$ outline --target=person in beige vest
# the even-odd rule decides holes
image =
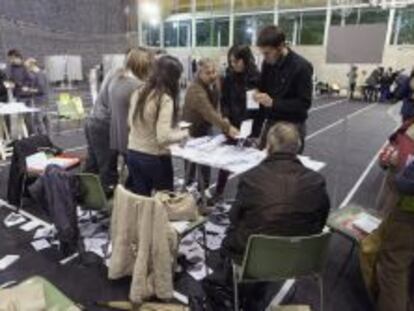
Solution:
[[[153,190],[173,190],[173,172],[172,161],[169,149],[169,145],[180,142],[189,136],[188,130],[183,130],[176,127],[178,116],[179,79],[183,71],[182,65],[176,58],[167,55],[160,58],[156,61],[154,69],[148,81],[141,90],[134,92],[131,99],[128,121],[130,130],[128,141],[127,164],[131,179],[130,190],[141,195],[150,196]]]

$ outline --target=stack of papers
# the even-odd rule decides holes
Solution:
[[[357,219],[353,221],[353,225],[360,230],[361,230],[366,233],[370,234],[371,233],[379,227],[382,221],[378,218],[366,213],[360,213],[362,214],[358,215]]]
[[[48,165],[52,165],[51,164],[59,166],[63,168],[67,168],[77,163],[79,159],[73,158],[64,158],[56,157],[48,158],[45,152],[38,152],[26,158],[26,164],[29,171],[44,171]]]

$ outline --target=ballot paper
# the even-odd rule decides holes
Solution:
[[[192,123],[184,121],[182,121],[178,123],[178,127],[182,129],[186,129],[190,127],[191,127]]]
[[[31,242],[31,244],[36,251],[39,251],[44,249],[52,247],[51,246],[51,244],[45,239],[40,239],[42,240],[38,240]]]
[[[26,158],[26,166],[31,169],[40,170],[42,170],[47,166],[48,160],[47,156],[45,152],[38,152],[34,154],[27,157]]]
[[[50,227],[46,227],[38,228],[35,233],[33,239],[36,240],[48,238],[52,238],[55,235],[56,231],[55,227],[53,226],[48,226]]]
[[[241,139],[245,139],[249,137],[251,135],[253,127],[253,120],[250,119],[248,120],[243,121],[240,128],[240,132],[237,138]]]
[[[20,214],[16,213],[12,212],[14,213],[10,213],[4,220],[4,224],[7,228],[21,224],[25,222],[26,220],[27,219]]]
[[[249,90],[251,91],[247,91],[246,93],[247,109],[251,110],[255,110],[259,109],[259,103],[254,100],[254,95],[256,91],[257,90]]]
[[[19,255],[7,255],[0,259],[0,271],[7,269],[10,266],[17,261],[20,257]]]
[[[205,266],[207,265],[204,264],[203,263],[196,265],[197,266],[190,268],[192,269],[186,272],[191,275],[195,280],[199,281],[203,279],[207,276],[207,270],[209,275],[210,274],[214,271],[210,268]]]
[[[358,215],[357,219],[353,221],[353,225],[357,228],[369,234],[371,233],[379,227],[382,221],[378,218],[371,215],[367,213],[360,213],[362,214]]]
[[[24,231],[27,232],[31,231],[38,227],[42,226],[42,224],[38,221],[35,219],[34,219],[21,226],[19,228]]]
[[[188,227],[190,223],[189,221],[173,221],[175,222],[170,222],[171,226],[180,234],[184,232]]]

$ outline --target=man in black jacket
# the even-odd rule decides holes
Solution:
[[[264,234],[274,236],[306,236],[320,233],[324,228],[329,213],[330,203],[324,179],[320,174],[305,167],[296,156],[301,146],[299,133],[295,125],[287,122],[278,122],[269,131],[267,137],[267,149],[269,156],[261,164],[242,175],[239,183],[235,202],[230,211],[230,226],[221,248],[222,261],[214,273],[205,280],[203,285],[207,293],[214,292],[219,288],[229,288],[231,283],[231,259],[240,265],[249,237],[254,234]],[[242,297],[250,297],[245,303],[243,310],[265,310],[273,295],[272,287],[266,284],[264,286],[256,285],[246,290]],[[208,296],[213,300],[227,300],[218,294],[213,297]],[[219,311],[221,307],[215,306],[212,310]],[[226,291],[221,289],[220,293]]]
[[[273,124],[279,121],[286,121],[296,124],[300,133],[302,144],[301,152],[303,151],[306,132],[306,122],[312,102],[313,82],[312,83],[313,69],[312,64],[289,48],[286,43],[285,38],[285,34],[276,26],[268,26],[261,31],[258,37],[257,45],[260,49],[264,57],[260,82],[258,91],[255,96],[255,100],[261,104],[260,117],[255,121],[254,133],[257,137],[262,132],[262,147],[263,147],[267,132]],[[262,126],[264,120],[264,128]]]

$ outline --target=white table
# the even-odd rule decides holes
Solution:
[[[23,138],[28,137],[28,131],[25,122],[24,115],[30,113],[36,113],[40,111],[38,108],[34,108],[28,107],[23,103],[19,102],[13,102],[11,103],[0,103],[0,159],[5,159],[10,154],[10,150],[6,147],[9,142],[13,139],[19,139]],[[5,118],[6,116],[10,116],[10,132],[7,126]]]
[[[197,174],[197,179],[201,187],[201,193],[204,207],[206,204],[206,200],[204,194],[205,187],[203,179],[201,175],[200,165],[207,166],[228,171],[235,175],[239,175],[251,169],[261,163],[267,156],[266,152],[253,148],[235,146],[225,144],[226,139],[224,135],[219,135],[214,137],[203,137],[189,140],[184,146],[174,145],[170,147],[172,156],[180,158],[199,165],[196,166]],[[312,160],[311,158],[303,156],[298,156],[299,159],[306,167],[315,171],[319,171],[327,165],[323,162]]]

